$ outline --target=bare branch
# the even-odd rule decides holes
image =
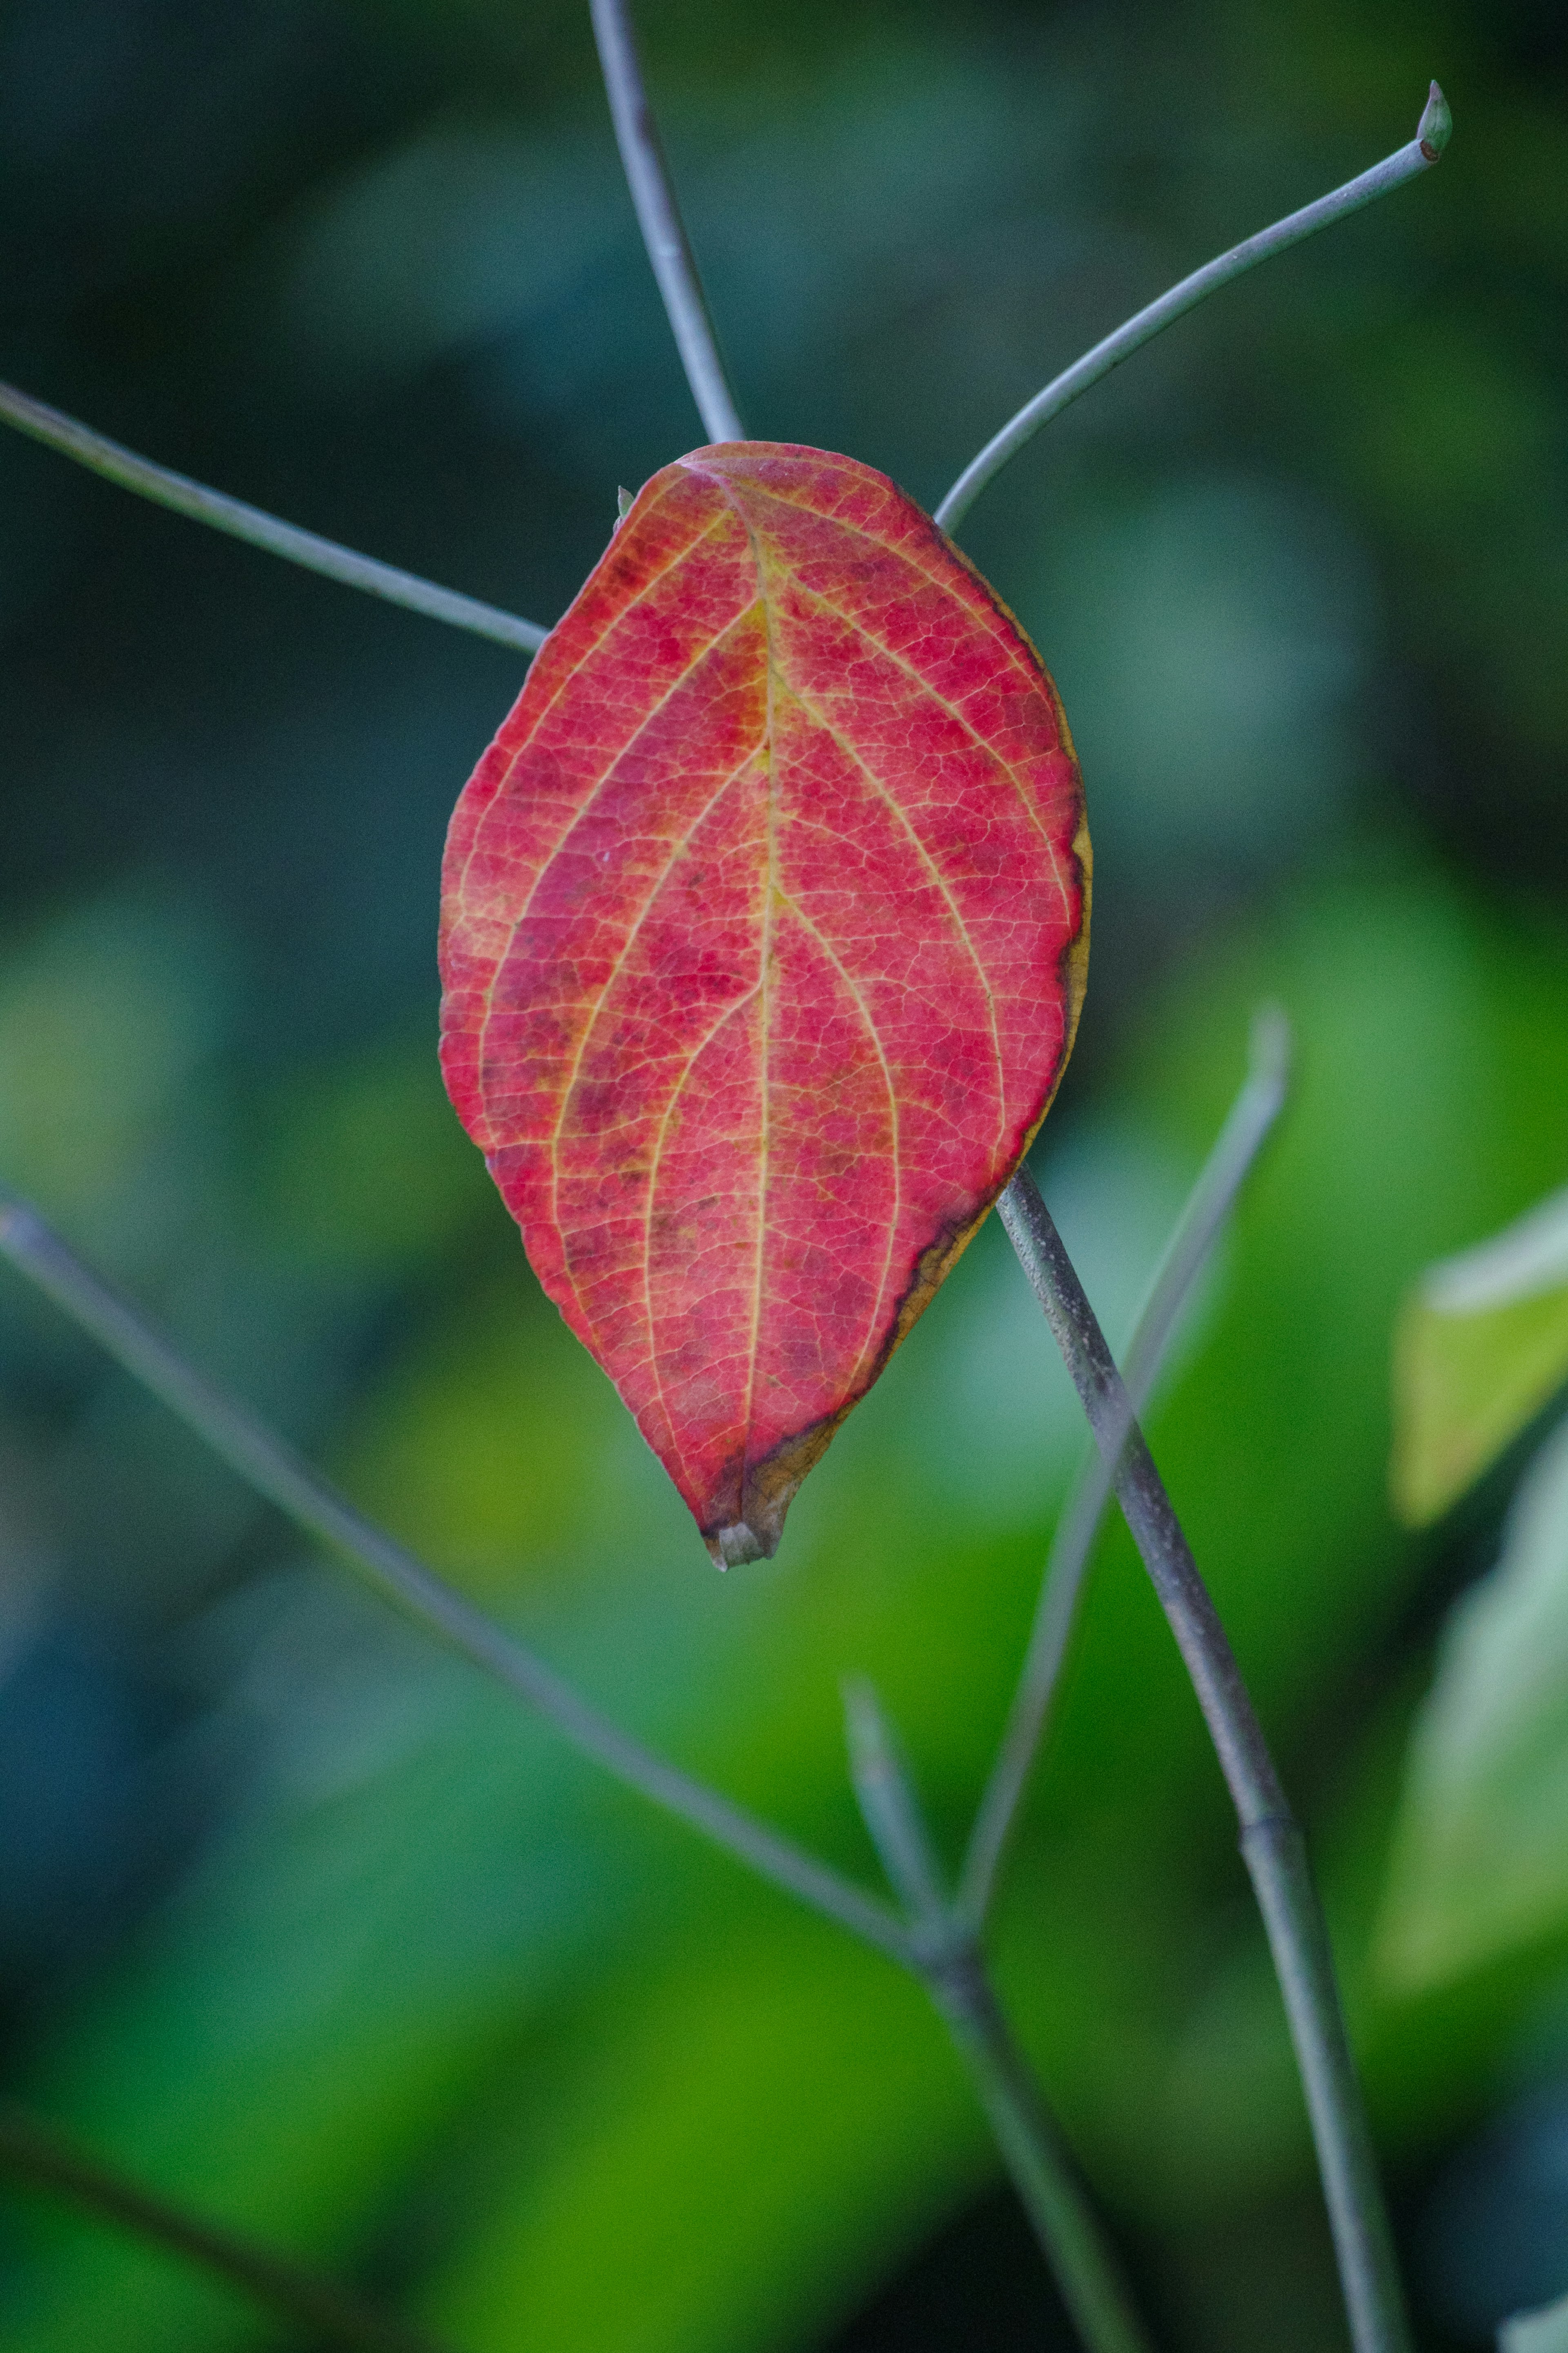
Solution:
[[[917,1966],[986,2116],[1017,2194],[1089,2353],[1150,2353],[1149,2341],[1114,2255],[1076,2174],[1070,2152],[1000,2008],[973,1925],[958,1915],[943,1888],[941,1867],[898,1743],[871,1683],[858,1679],[845,1685],[846,1726],[852,1779],[868,1831],[916,1932]]]
[[[743,440],[744,431],[719,350],[715,330],[677,202],[655,120],[647,94],[626,0],[591,0],[592,20],[619,150],[642,233],[696,406],[710,443]]]
[[[1084,392],[1199,302],[1248,269],[1352,214],[1436,164],[1450,134],[1452,117],[1435,80],[1415,138],[1403,148],[1347,184],[1261,231],[1188,276],[1112,332],[1032,398],[973,459],[935,510],[935,521],[948,532],[954,532],[981,491],[1039,429]]]
[[[1026,1166],[1000,1198],[1000,1215],[1068,1366],[1103,1459],[1113,1469],[1117,1497],[1183,1656],[1237,1813],[1241,1848],[1264,1919],[1307,2102],[1355,2353],[1409,2353],[1408,2327],[1365,2108],[1346,2029],[1325,1924],[1306,1853],[1236,1658],[1145,1440],[1100,1324],[1039,1191]]]
[[[543,1662],[358,1511],[281,1438],[234,1398],[191,1366],[140,1312],[75,1257],[30,1205],[0,1190],[0,1251],[178,1416],[247,1482],[289,1518],[353,1562],[374,1587],[509,1687],[608,1773],[727,1850],[752,1869],[904,1966],[911,1966],[910,1941],[889,1907],[766,1825],[659,1757],[596,1710]]]
[[[514,649],[535,652],[550,632],[536,624],[351,550],[152,462],[13,386],[0,382],[0,419],[101,476],[166,508],[342,584]]]
[[[433,2340],[365,2305],[333,2282],[319,2277],[273,2252],[195,2216],[81,2150],[37,2117],[11,2101],[0,2101],[0,2168],[30,2186],[46,2189],[230,2281],[251,2297],[319,2337],[358,2353],[438,2353]]]
[[[1058,1523],[1046,1568],[1028,1647],[998,1754],[975,1819],[960,1883],[960,1908],[978,1925],[987,1915],[1005,1852],[1042,1740],[1086,1574],[1114,1485],[1113,1469],[1092,1447]],[[1127,1356],[1126,1382],[1134,1412],[1142,1412],[1157,1381],[1184,1303],[1223,1230],[1238,1194],[1287,1098],[1290,1034],[1284,1015],[1270,1006],[1255,1017],[1248,1073],[1181,1214],[1137,1322]]]

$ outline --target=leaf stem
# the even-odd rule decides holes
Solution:
[[[0,382],[0,419],[101,476],[166,508],[342,584],[505,645],[532,652],[542,644],[549,631],[536,624],[351,550],[141,457],[61,412],[8,385]]]
[[[53,2190],[110,2221],[126,2226],[228,2280],[312,2334],[360,2353],[437,2353],[433,2340],[375,2311],[339,2286],[248,2241],[195,2217],[93,2158],[13,2101],[0,2101],[0,2167],[31,2185]]]
[[[1099,1323],[1035,1181],[1026,1166],[1000,1198],[999,1212],[1075,1382],[1103,1460],[1114,1469],[1117,1497],[1184,1658],[1238,1816],[1241,1849],[1264,1919],[1300,2072],[1356,2353],[1408,2353],[1408,2328],[1371,2135],[1341,2004],[1328,1935],[1305,1851],[1233,1651],[1152,1456]]]
[[[626,0],[591,0],[592,21],[618,147],[641,230],[696,406],[710,443],[739,441],[746,437],[718,346],[714,326],[679,207],[645,84]]]
[[[1094,2353],[1149,2353],[1149,2340],[1094,2211],[1079,2182],[1068,2150],[996,1999],[973,1926],[954,1909],[942,1889],[941,1870],[903,1759],[872,1685],[858,1679],[845,1684],[846,1721],[851,1775],[866,1826],[915,1931],[920,1972],[980,2101],[1019,2198],[1086,2346]]]
[[[1089,1566],[1114,1484],[1113,1467],[1091,1446],[1060,1518],[1046,1566],[1030,1639],[998,1753],[975,1818],[960,1880],[959,1906],[978,1926],[988,1915],[1002,1862],[1042,1741]],[[1254,1017],[1248,1072],[1181,1213],[1141,1312],[1128,1352],[1125,1377],[1133,1412],[1142,1412],[1159,1376],[1179,1317],[1287,1097],[1289,1054],[1289,1026],[1279,1008],[1265,1007]]]
[[[1425,172],[1437,162],[1449,136],[1452,118],[1435,80],[1414,140],[1344,185],[1291,214],[1190,274],[1099,343],[1026,404],[971,461],[935,510],[935,521],[949,533],[954,532],[981,491],[1045,424],[1186,311],[1248,269],[1352,214]]]
[[[258,1492],[292,1521],[351,1560],[369,1583],[501,1682],[605,1771],[725,1849],[750,1868],[906,1967],[913,1965],[910,1939],[890,1908],[780,1833],[661,1757],[595,1708],[548,1666],[356,1509],[280,1437],[231,1395],[194,1368],[136,1308],[81,1262],[28,1203],[0,1190],[0,1252],[178,1416]]]

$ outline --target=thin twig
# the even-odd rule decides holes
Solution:
[[[342,584],[515,649],[536,652],[549,632],[536,624],[351,550],[148,460],[14,386],[0,383],[0,419],[101,476],[166,508]]]
[[[845,1684],[846,1724],[852,1779],[869,1835],[916,1933],[920,1972],[989,2121],[1010,2177],[1086,2346],[1094,2353],[1149,2353],[1149,2341],[1112,2251],[1077,2177],[1070,2154],[995,1997],[973,1926],[954,1909],[942,1886],[942,1872],[910,1776],[872,1685],[859,1679]]]
[[[1238,1816],[1241,1847],[1262,1912],[1302,2080],[1356,2353],[1406,2353],[1408,2328],[1372,2139],[1340,2000],[1327,1932],[1304,1849],[1234,1653],[1151,1454],[1100,1324],[1034,1179],[1025,1167],[1001,1197],[999,1212],[1075,1382],[1102,1457],[1114,1469],[1117,1497],[1183,1655]]]
[[[136,1308],[82,1263],[29,1204],[0,1190],[0,1252],[54,1301],[261,1494],[295,1523],[348,1557],[375,1588],[510,1688],[584,1754],[622,1782],[696,1829],[770,1881],[906,1967],[911,1965],[910,1941],[888,1906],[754,1817],[659,1757],[595,1708],[543,1662],[355,1508],[290,1446],[230,1394],[195,1370]]]
[[[1346,185],[1275,223],[1196,270],[1107,336],[1025,405],[973,459],[935,510],[935,521],[950,533],[955,530],[983,489],[1045,424],[1144,344],[1205,298],[1248,269],[1352,214],[1426,171],[1437,162],[1450,135],[1452,117],[1435,80],[1414,140]]]
[[[846,1738],[851,1779],[861,1813],[889,1883],[911,1922],[921,1931],[941,1936],[951,1932],[950,1905],[943,1885],[943,1875],[905,1760],[873,1684],[864,1677],[851,1677],[843,1683]]]
[[[1042,1582],[1030,1639],[1005,1731],[973,1828],[960,1879],[959,1907],[979,1926],[989,1911],[1003,1859],[1044,1735],[1088,1568],[1114,1484],[1113,1470],[1091,1445],[1057,1528]],[[1141,1413],[1159,1377],[1180,1315],[1287,1097],[1290,1031],[1283,1012],[1272,1006],[1261,1008],[1254,1019],[1248,1072],[1181,1213],[1137,1321],[1128,1352],[1125,1377],[1133,1409]]]
[[[714,326],[673,189],[657,125],[646,92],[635,34],[625,0],[591,0],[592,20],[617,142],[638,221],[689,386],[710,443],[738,441],[746,438],[720,352]]]
[[[146,2237],[228,2280],[251,2296],[318,2337],[359,2353],[439,2353],[433,2339],[364,2305],[342,2287],[219,2226],[202,2221],[81,2150],[43,2121],[11,2101],[0,2101],[0,2168],[28,2185],[58,2193],[78,2205]]]

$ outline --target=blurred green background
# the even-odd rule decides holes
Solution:
[[[1114,1339],[1240,1074],[1251,1005],[1275,995],[1298,1027],[1300,1092],[1188,1333],[1152,1432],[1310,1829],[1331,1904],[1425,2343],[1479,2347],[1503,2313],[1568,2289],[1568,1912],[1436,1984],[1394,1980],[1373,1946],[1405,1739],[1447,1605],[1494,1559],[1511,1465],[1419,1540],[1397,1533],[1385,1504],[1389,1330],[1408,1280],[1568,1176],[1568,18],[1542,4],[1141,6],[1132,0],[642,0],[648,70],[751,430],[853,451],[929,503],[1026,393],[1184,269],[1404,142],[1437,74],[1458,124],[1441,170],[1214,301],[1068,413],[973,512],[963,541],[1041,644],[1079,738],[1097,846],[1095,955],[1079,1053],[1036,1160]],[[0,1286],[0,2053],[8,2088],[146,2179],[404,2305],[465,2353],[948,2353],[1071,2341],[953,2063],[915,1988],[622,1793],[297,1540],[9,1275]],[[877,1678],[955,1853],[1003,1712],[1079,1430],[1065,1377],[1002,1239],[989,1229],[797,1503],[779,1560],[721,1579],[611,1390],[542,1301],[435,1070],[437,867],[451,801],[521,682],[515,657],[300,574],[142,505],[10,435],[0,440],[0,1170],[386,1521],[632,1725],[852,1870],[872,1873],[841,1767],[838,1678]],[[624,194],[580,0],[6,0],[0,7],[0,373],[155,457],[349,543],[548,622],[608,539],[616,492],[700,439]],[[1003,1987],[1169,2346],[1334,2349],[1343,2339],[1299,2096],[1220,1783],[1163,1627],[1120,1530],[1107,1540],[996,1928]],[[0,2342],[20,2353],[221,2353],[293,2341],[232,2295],[50,2203],[0,2183]]]

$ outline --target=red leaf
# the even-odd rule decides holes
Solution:
[[[739,443],[697,451],[652,478],[531,670],[521,695],[458,804],[446,852],[442,939],[444,1075],[516,1219],[543,1287],[615,1381],[722,1565],[773,1553],[795,1490],[927,1303],[1012,1172],[1048,1104],[1072,1042],[1086,970],[1089,852],[1079,774],[1055,688],[1020,628],[928,516],[883,476],[851,459],[787,445]]]

